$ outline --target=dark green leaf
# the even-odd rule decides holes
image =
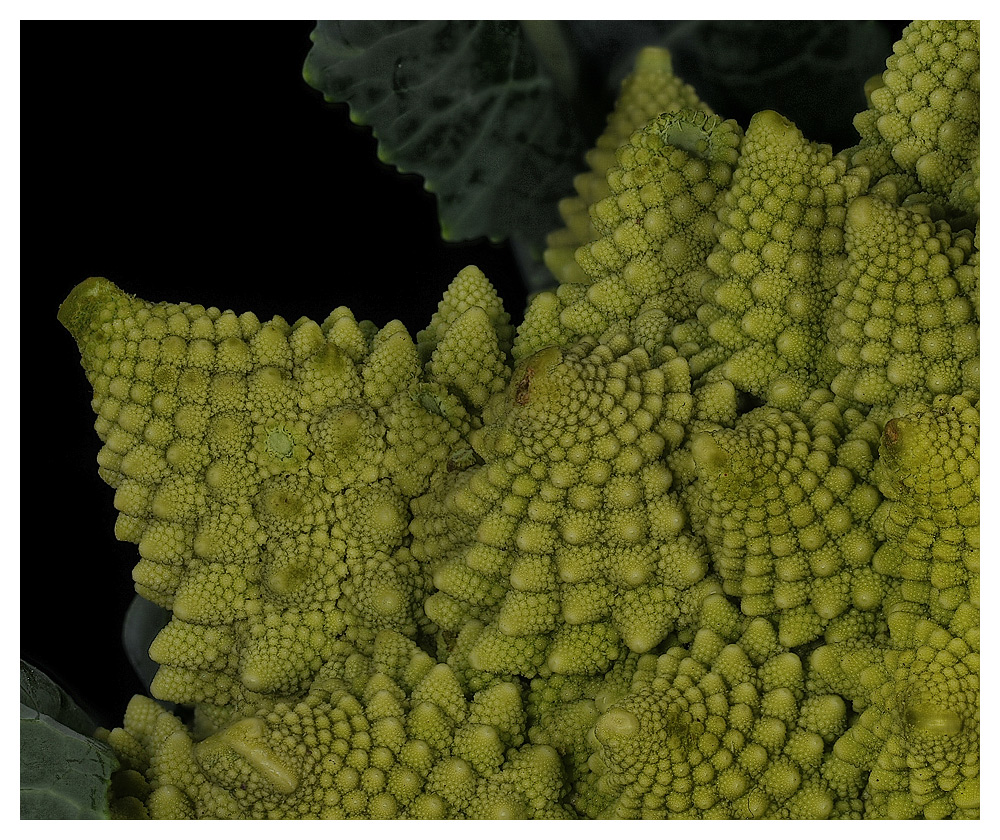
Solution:
[[[572,192],[572,178],[580,168],[585,139],[576,131],[566,97],[573,75],[564,68],[544,67],[538,56],[563,56],[559,49],[535,50],[522,25],[501,21],[467,22],[445,21],[395,22],[319,22],[304,69],[305,79],[332,101],[349,102],[353,121],[371,126],[379,142],[379,157],[404,172],[420,172],[428,189],[437,195],[443,238],[454,241],[484,236],[497,240],[516,234],[536,243],[559,224],[556,201]]]
[[[108,790],[111,774],[118,766],[110,747],[89,736],[95,730],[88,716],[47,675],[21,661],[20,777],[20,815],[22,819],[95,819],[108,817]]]
[[[50,717],[67,727],[82,734],[91,734],[96,727],[87,713],[83,711],[69,695],[44,673],[22,660],[20,672],[20,700],[21,704]]]

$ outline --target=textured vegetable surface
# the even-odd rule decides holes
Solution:
[[[716,115],[674,76],[664,50],[642,52],[574,197],[561,205],[566,228],[551,235],[547,262],[561,285],[534,298],[516,331],[489,281],[473,266],[454,278],[429,326],[412,337],[398,321],[379,327],[339,307],[321,320],[269,320],[198,305],[147,303],[96,277],[74,288],[58,315],[78,342],[94,395],[102,477],[115,489],[118,538],[137,543],[136,591],[173,612],[152,646],[154,697],[195,706],[189,726],[146,697],[132,700],[122,728],[101,732],[120,760],[111,807],[118,817],[697,817],[845,818],[978,817],[979,654],[978,437],[978,23],[917,21],[905,31],[857,124],[861,143],[835,155],[775,112],[759,112],[745,128]]]

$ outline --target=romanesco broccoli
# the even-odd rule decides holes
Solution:
[[[711,113],[672,73],[664,50],[643,51],[615,112],[546,255],[559,287],[535,296],[516,334],[491,283],[473,266],[456,276],[429,326],[413,339],[399,321],[380,327],[338,307],[323,321],[270,319],[188,304],[147,303],[96,277],[78,285],[58,314],[77,341],[94,394],[100,475],[115,489],[118,538],[137,543],[136,591],[173,613],[149,651],[159,665],[152,695],[194,707],[189,724],[144,696],[131,701],[122,727],[100,733],[120,757],[111,802],[117,817],[426,818],[852,818],[979,817],[979,22],[911,23],[856,122],[860,144],[836,155],[774,112],[759,112],[744,129]]]

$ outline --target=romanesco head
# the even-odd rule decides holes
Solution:
[[[546,259],[560,285],[535,296],[515,336],[500,299],[478,268],[463,268],[416,341],[397,320],[378,328],[340,306],[322,321],[269,319],[204,306],[145,302],[96,277],[74,288],[58,315],[77,340],[94,395],[101,476],[114,488],[118,538],[137,543],[136,591],[173,612],[149,650],[159,664],[152,695],[195,707],[190,725],[145,697],[131,702],[122,727],[105,734],[123,766],[114,779],[113,808],[119,817],[343,818],[884,818],[979,817],[979,417],[978,22],[916,22],[908,26],[856,122],[861,143],[837,155],[770,110],[755,115],[745,131],[711,112],[673,73],[664,50],[643,51],[577,191],[561,208],[566,228],[551,235]]]

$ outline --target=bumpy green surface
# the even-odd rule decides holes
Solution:
[[[397,321],[380,328],[340,307],[322,320],[272,321],[201,306],[146,303],[95,277],[72,291],[59,316],[78,341],[95,396],[102,476],[115,488],[119,538],[139,544],[136,589],[174,614],[153,644],[155,697],[195,706],[190,726],[145,697],[132,701],[122,728],[104,734],[124,768],[115,775],[112,812],[125,817],[899,818],[979,816],[978,23],[917,21],[907,28],[857,125],[860,145],[835,155],[774,112],[758,113],[745,129],[711,114],[672,75],[665,53],[643,52],[593,167],[564,209],[567,228],[552,235],[549,262],[562,284],[535,297],[516,333],[487,279],[471,266],[454,279],[429,327],[412,339]]]

